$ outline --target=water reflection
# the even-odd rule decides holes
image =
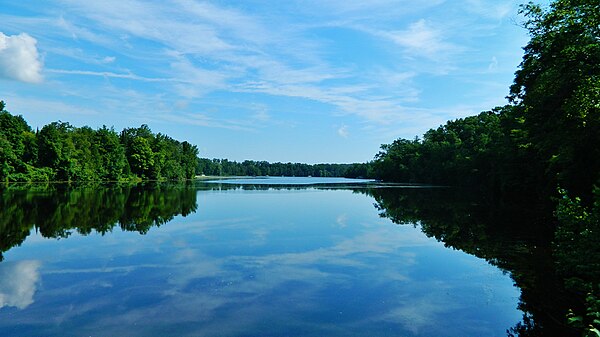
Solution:
[[[94,232],[105,234],[112,231],[117,226],[126,231],[135,231],[145,235],[152,226],[159,226],[168,222],[178,215],[186,216],[196,211],[196,189],[190,184],[95,185],[17,185],[0,191],[0,208],[2,212],[0,219],[0,260],[4,259],[2,253],[23,242],[32,230],[39,231],[44,238],[66,238],[74,231],[84,235]]]
[[[375,182],[375,180],[369,179],[355,179],[335,177],[270,177],[255,177],[239,178],[214,180],[206,181],[209,183],[214,183],[227,185],[250,186],[264,186],[266,185],[271,186],[275,185],[284,186],[303,186],[305,187],[311,185],[333,185],[338,186],[341,184],[355,185]]]
[[[4,263],[0,264],[0,308],[7,306],[11,307],[15,307],[19,309],[24,309],[34,302],[33,298],[39,279],[39,273],[40,261],[31,260],[29,261],[24,261]]]
[[[427,235],[447,239],[451,246],[485,258],[508,270],[512,266],[497,257],[506,243],[492,245],[491,230],[481,223],[464,220],[474,215],[469,204],[414,190],[310,188],[246,187],[201,185],[175,185],[68,187],[53,186],[51,190],[6,190],[2,192],[2,207],[15,213],[2,219],[0,236],[6,259],[0,266],[37,259],[37,271],[43,280],[43,291],[34,292],[40,276],[31,282],[32,296],[14,304],[0,312],[0,329],[11,335],[63,335],[65,331],[76,331],[82,335],[167,335],[305,335],[500,336],[520,319],[521,313],[516,308],[518,291],[501,271],[476,257],[451,249],[410,226],[393,226],[373,208],[373,197],[381,214],[399,223],[421,223]],[[44,237],[69,238],[58,242]],[[22,246],[9,251],[11,242]],[[195,213],[198,203],[202,211]]]
[[[512,336],[573,336],[578,334],[566,324],[566,316],[568,308],[578,306],[565,289],[562,278],[557,275],[555,259],[552,248],[553,228],[541,214],[528,205],[506,205],[480,199],[464,191],[448,189],[408,190],[371,189],[364,192],[374,197],[381,216],[390,219],[395,223],[408,225],[419,224],[419,228],[429,237],[434,237],[448,247],[460,250],[484,259],[508,272],[521,291],[519,308],[524,312],[523,321],[509,329],[508,334]]]

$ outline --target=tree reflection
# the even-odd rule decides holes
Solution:
[[[539,212],[526,205],[508,205],[495,203],[480,199],[466,191],[451,189],[370,189],[361,191],[374,197],[376,202],[375,207],[379,210],[382,217],[388,218],[397,224],[419,226],[426,235],[444,243],[447,247],[458,249],[481,258],[509,273],[521,292],[519,307],[524,313],[523,321],[506,331],[509,336],[576,336],[577,332],[566,324],[567,309],[578,305],[565,288],[562,279],[557,271],[552,242],[553,236],[552,226],[546,225],[549,220],[539,216],[547,213]]]
[[[154,183],[152,184],[124,185],[115,184],[107,185],[67,185],[63,184],[29,185],[16,185],[0,190],[0,208],[2,212],[0,219],[0,260],[4,259],[1,254],[22,243],[33,230],[38,231],[45,238],[64,238],[75,232],[86,236],[94,231],[103,235],[114,230],[117,226],[126,231],[134,231],[145,235],[152,227],[166,224],[178,215],[186,216],[196,211],[196,188],[191,184]]]
[[[547,226],[552,220],[539,215],[551,213],[526,205],[505,204],[480,198],[470,192],[456,189],[373,187],[361,186],[345,186],[354,191],[372,196],[381,215],[397,224],[419,226],[426,235],[444,243],[447,247],[458,249],[483,259],[509,273],[521,292],[519,308],[524,314],[523,320],[507,331],[509,336],[576,336],[578,332],[567,325],[566,315],[569,308],[581,307],[577,297],[565,288],[564,277],[557,268],[557,256],[554,244],[554,226]],[[187,184],[97,185],[45,185],[13,186],[0,190],[0,254],[22,243],[33,230],[48,238],[64,238],[75,232],[85,235],[95,232],[105,234],[117,229],[145,234],[153,227],[165,224],[178,215],[185,216],[197,210],[196,195],[199,191],[248,190],[287,190],[306,189],[308,186],[237,185],[196,183]],[[339,186],[320,186],[308,188],[339,189]]]

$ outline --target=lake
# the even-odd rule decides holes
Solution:
[[[477,219],[482,219],[472,201],[456,200],[456,194],[446,189],[410,189],[359,182],[337,181],[344,184],[313,185],[307,179],[289,186],[281,184],[236,185],[234,181],[211,183],[70,186],[66,185],[28,186],[15,185],[1,190],[0,247],[0,331],[7,336],[284,336],[506,336],[508,330],[519,326],[528,303],[537,303],[536,296],[529,294],[530,302],[523,301],[517,275],[536,269],[510,259],[531,253],[523,241],[505,238],[504,229],[491,229]],[[490,233],[499,239],[493,242]]]
[[[339,186],[340,184],[351,185],[370,183],[374,183],[376,180],[368,179],[351,179],[340,177],[243,177],[243,178],[212,180],[206,181],[210,183],[217,183],[239,185],[324,185],[334,184]]]

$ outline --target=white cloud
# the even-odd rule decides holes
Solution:
[[[338,135],[344,138],[348,138],[349,134],[348,126],[346,125],[341,125],[343,126],[339,127],[337,131]]]
[[[5,263],[0,264],[0,308],[7,306],[11,306],[20,309],[24,309],[34,302],[33,298],[40,277],[39,273],[40,261],[29,260],[27,261],[21,261],[14,263]]]
[[[265,122],[270,121],[271,117],[267,111],[268,109],[266,105],[262,104],[252,104],[250,109],[254,111],[254,113],[251,117],[255,120],[261,122]]]
[[[321,87],[316,85],[307,85],[303,84],[291,85],[287,85],[282,83],[260,82],[248,82],[234,89],[239,92],[258,92],[276,96],[295,97],[309,99],[318,102],[331,105],[337,108],[337,114],[352,114],[360,117],[370,122],[382,124],[388,124],[392,121],[401,119],[407,117],[404,115],[405,109],[398,98],[394,98],[369,96],[364,87],[360,86]]]
[[[54,19],[49,20],[43,23],[45,27],[52,25],[61,30],[69,37],[74,40],[85,40],[90,41],[97,44],[108,44],[110,40],[107,38],[93,32],[88,29],[81,27],[77,26],[71,22],[66,20],[62,15],[60,18]]]
[[[437,58],[441,56],[440,53],[445,53],[454,51],[457,47],[448,42],[446,42],[441,31],[435,28],[425,20],[421,19],[413,23],[405,30],[398,31],[378,32],[379,35],[390,39],[395,43],[405,48],[410,54],[421,55],[430,58]]]
[[[522,1],[516,1],[512,0],[508,1],[501,1],[479,0],[466,0],[465,6],[466,10],[480,16],[487,17],[497,20],[501,20],[510,14],[517,6]]]
[[[176,75],[176,78],[185,83],[193,84],[196,89],[213,89],[223,88],[225,85],[226,76],[224,71],[214,71],[201,68],[196,66],[187,58],[180,55],[172,54],[177,59],[169,65]]]
[[[493,56],[491,61],[489,65],[488,66],[488,70],[491,72],[497,71],[498,67],[498,61],[496,57],[497,56]]]
[[[8,36],[0,32],[0,78],[4,78],[31,83],[38,83],[42,81],[42,74],[41,76],[42,65],[37,48],[37,40],[25,33],[17,35]]]
[[[102,63],[111,63],[115,61],[116,59],[116,57],[112,56],[107,56],[102,59]]]

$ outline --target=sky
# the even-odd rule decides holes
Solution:
[[[280,162],[331,163],[365,162],[372,159],[381,145],[399,138],[413,138],[452,119],[467,117],[503,104],[528,39],[517,9],[523,1],[501,0],[410,0],[196,1],[192,0],[150,1],[119,0],[85,1],[76,0],[24,1],[0,0],[0,99],[6,102],[8,111],[23,116],[34,129],[57,120],[66,121],[75,126],[114,126],[115,130],[147,124],[152,130],[197,145],[201,157]]]

